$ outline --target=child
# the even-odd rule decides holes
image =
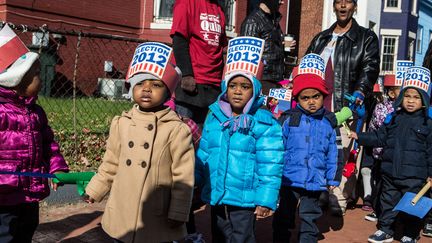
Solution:
[[[365,216],[365,219],[374,222],[378,220],[377,215],[380,209],[379,202],[379,197],[381,185],[380,180],[380,168],[382,157],[382,147],[374,147],[372,150],[373,163],[368,166],[362,165],[361,173],[362,173],[364,183],[369,181],[369,186],[372,188],[369,197],[365,196],[363,209],[367,209],[372,208],[374,211]],[[387,115],[394,111],[393,104],[395,100],[399,95],[402,83],[397,81],[394,75],[385,75],[383,84],[386,95],[382,100],[382,102],[378,102],[373,112],[368,130],[370,132],[378,130],[382,126]],[[365,188],[365,195],[367,195],[367,191]]]
[[[196,175],[197,185],[203,188],[201,193],[203,201],[211,205],[212,227],[213,242],[255,242],[255,220],[271,216],[276,207],[281,180],[283,146],[281,128],[270,112],[259,108],[263,102],[263,98],[259,97],[261,90],[261,85],[259,80],[247,72],[241,71],[234,71],[226,75],[222,83],[222,92],[219,96],[217,101],[211,105],[204,125],[202,138],[197,152]],[[251,37],[240,37],[235,39]]]
[[[352,137],[358,140],[359,144],[379,147],[383,147],[382,163],[381,167],[382,179],[382,192],[380,196],[380,202],[382,211],[379,215],[378,222],[379,230],[368,238],[368,242],[392,242],[394,231],[393,224],[397,216],[402,217],[404,226],[403,237],[400,242],[415,242],[419,234],[422,223],[420,219],[402,212],[392,211],[395,206],[406,192],[410,192],[417,193],[423,186],[427,178],[432,176],[432,152],[430,148],[432,147],[432,121],[428,115],[428,111],[430,96],[430,73],[428,69],[417,67],[411,67],[406,71],[405,78],[400,94],[394,104],[394,106],[397,110],[386,118],[386,122],[379,130],[371,132],[357,134],[353,132]]]
[[[189,210],[191,205],[194,178],[193,174],[194,166],[194,152],[190,130],[186,124],[182,122],[175,112],[163,105],[170,97],[181,77],[181,71],[169,62],[171,54],[171,48],[161,43],[144,43],[137,47],[133,61],[130,66],[127,80],[131,85],[130,92],[135,104],[132,109],[113,119],[107,144],[107,148],[103,161],[96,174],[86,188],[89,202],[100,201],[110,191],[108,200],[102,220],[102,228],[112,237],[123,242],[166,242],[180,239],[186,235],[185,223],[188,219]],[[157,69],[152,61],[144,57],[156,57],[159,62],[161,69]]]
[[[46,173],[68,172],[68,166],[60,153],[58,144],[54,140],[53,132],[49,126],[46,115],[42,107],[36,105],[37,96],[41,86],[41,81],[39,77],[40,68],[39,55],[29,51],[10,28],[6,24],[0,32],[1,40],[10,39],[8,43],[1,45],[9,45],[9,50],[0,46],[0,107],[0,205],[0,242],[10,242],[31,243],[33,235],[39,223],[39,201],[43,199],[49,195],[48,179],[21,175],[20,173],[27,172],[39,174]],[[52,184],[53,189],[57,190],[57,184]]]
[[[324,97],[329,94],[323,78],[316,74],[298,74],[294,79],[293,95],[298,105],[292,110],[285,112],[281,117],[285,151],[282,184],[280,192],[280,202],[273,221],[273,234],[275,242],[289,242],[291,234],[289,229],[295,229],[295,216],[297,205],[299,209],[299,214],[301,221],[298,242],[316,242],[319,231],[316,221],[322,213],[319,203],[320,194],[327,189],[331,190],[338,186],[341,178],[340,169],[338,171],[337,158],[336,133],[334,129],[337,125],[335,115],[323,108]]]

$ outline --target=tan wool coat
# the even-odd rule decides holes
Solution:
[[[168,108],[157,112],[141,112],[135,105],[132,109],[113,119],[111,126],[105,154],[97,173],[92,179],[85,190],[89,196],[97,201],[101,201],[106,194],[110,193],[102,220],[102,227],[110,236],[125,242],[160,242],[171,241],[180,239],[186,235],[185,224],[172,229],[168,223],[168,219],[186,222],[191,204],[194,181],[194,152],[191,133],[189,127],[180,120],[175,112]]]

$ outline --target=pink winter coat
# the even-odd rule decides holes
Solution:
[[[49,126],[46,115],[41,107],[35,104],[36,97],[30,98],[19,97],[16,93],[10,90],[0,87],[0,171],[25,172],[48,173],[52,173],[60,171],[68,172],[68,167],[63,157],[60,153],[58,144],[54,140],[53,132]],[[47,179],[38,177],[33,177],[1,174],[0,177],[0,205],[12,205],[29,202],[38,202],[49,195],[49,188]]]

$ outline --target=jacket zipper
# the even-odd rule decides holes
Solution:
[[[33,171],[33,166],[35,162],[35,152],[36,154],[35,148],[35,144],[34,135],[31,130],[31,114],[28,108],[26,106],[26,113],[28,121],[28,126],[27,126],[29,134],[31,139],[29,149],[30,147],[30,152],[29,150],[31,157],[30,155],[31,160],[29,161],[29,165],[28,167],[29,171]]]
[[[308,116],[307,118],[306,116],[306,122],[309,126],[309,130],[307,136],[307,142],[308,146],[307,155],[305,161],[307,169],[307,175],[306,179],[304,183],[304,186],[306,190],[308,189],[307,186],[307,181],[309,177],[310,172],[309,163],[310,146],[311,138],[310,140],[311,128],[311,123]]]

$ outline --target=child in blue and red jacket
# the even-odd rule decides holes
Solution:
[[[295,228],[295,210],[298,204],[301,222],[299,233],[299,242],[316,242],[319,231],[315,221],[321,216],[322,212],[318,204],[321,193],[329,189],[333,189],[340,184],[341,174],[341,168],[338,168],[337,161],[338,150],[336,144],[336,135],[335,128],[337,124],[335,115],[324,108],[323,103],[324,97],[329,94],[325,82],[320,76],[313,74],[300,74],[294,78],[293,96],[298,103],[296,107],[283,113],[280,119],[283,124],[283,136],[285,152],[284,157],[284,166],[279,206],[275,214],[273,225],[274,242],[289,242],[290,234],[289,229]]]

